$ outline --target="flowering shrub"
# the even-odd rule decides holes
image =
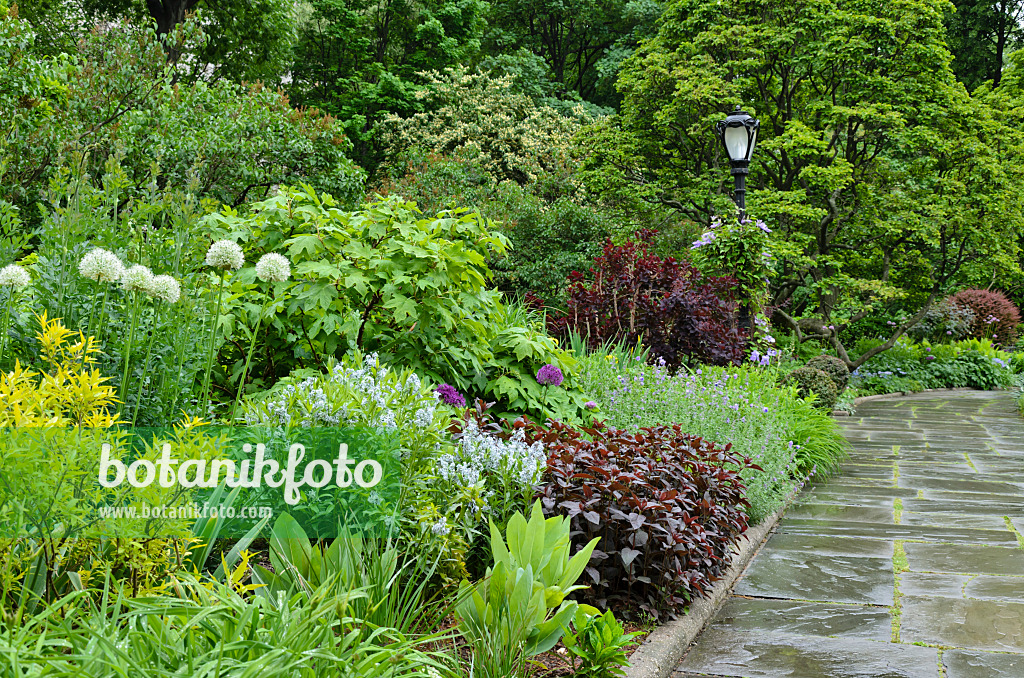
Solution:
[[[607,242],[603,254],[594,260],[593,281],[587,282],[582,274],[574,272],[570,279],[566,314],[551,317],[550,326],[553,332],[563,336],[574,331],[587,338],[592,349],[610,340],[633,344],[639,339],[650,348],[652,356],[663,358],[672,367],[694,360],[717,364],[738,364],[743,358],[746,342],[746,333],[734,325],[736,305],[731,295],[735,280],[705,276],[689,264],[670,257],[664,258],[650,252],[652,232],[638,232],[637,239],[620,246]]]
[[[483,426],[472,411],[466,415],[464,423],[455,425],[452,430],[456,434],[457,441],[453,452],[442,454],[437,461],[437,472],[443,482],[457,493],[469,491],[478,501],[481,517],[485,516],[502,528],[515,512],[526,509],[545,468],[545,454],[543,446],[538,441],[528,444],[522,430],[517,430],[510,436],[485,423],[490,419],[483,419]]]
[[[976,289],[969,289],[958,292],[948,299],[956,304],[970,309],[974,316],[970,329],[970,336],[979,339],[986,338],[995,340],[1004,345],[1012,345],[1016,339],[1018,327],[1021,321],[1020,311],[1002,292]]]
[[[514,77],[470,73],[464,68],[455,68],[442,73],[432,72],[424,73],[428,86],[417,94],[425,105],[425,111],[404,119],[393,114],[384,117],[380,124],[382,131],[381,139],[389,156],[398,157],[411,148],[419,146],[437,152],[477,159],[489,174],[499,180],[509,179],[522,184],[535,180],[539,175],[573,162],[572,136],[591,119],[581,106],[569,117],[548,106],[538,105],[529,96],[514,92]]]
[[[594,538],[600,539],[586,570],[592,587],[576,595],[600,607],[621,609],[623,615],[631,615],[637,607],[657,617],[665,613],[675,618],[694,597],[702,596],[730,564],[732,543],[747,529],[746,503],[740,469],[759,470],[755,464],[705,440],[684,434],[678,424],[644,428],[636,432],[600,427],[583,432],[554,422],[549,429],[517,421],[516,431],[528,430],[528,439],[543,441],[548,453],[547,467],[550,479],[539,492],[546,512],[551,515],[568,513],[577,544],[583,544]]]
[[[381,363],[377,354],[353,354],[332,365],[326,374],[285,378],[263,397],[247,402],[244,416],[247,424],[290,427],[365,426],[395,431],[399,434],[405,469],[412,474],[435,455],[435,447],[447,441],[445,430],[448,424],[448,415],[438,405],[438,395],[411,370],[398,371]]]

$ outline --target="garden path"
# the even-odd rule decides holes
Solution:
[[[672,678],[721,677],[774,678],[1024,678],[1024,470],[1024,423],[1008,393],[966,391],[941,394],[920,394],[896,400],[866,403],[842,426],[854,449],[841,474],[806,488],[738,582],[726,603],[685,656]]]

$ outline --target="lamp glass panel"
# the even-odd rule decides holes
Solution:
[[[748,156],[747,153],[748,137],[746,129],[741,126],[728,126],[724,132],[724,141],[730,160],[735,161],[745,160]]]
[[[758,131],[756,127],[752,129],[751,128],[750,145],[747,155],[747,161],[752,157],[756,144],[757,136]]]

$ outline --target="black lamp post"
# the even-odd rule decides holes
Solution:
[[[737,105],[731,114],[716,124],[716,132],[724,147],[730,162],[732,174],[734,178],[734,201],[739,209],[741,220],[745,215],[745,179],[749,171],[749,164],[756,142],[757,133],[759,128],[759,121],[745,112]]]

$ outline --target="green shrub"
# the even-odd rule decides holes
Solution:
[[[337,121],[313,109],[294,110],[282,92],[259,84],[239,85],[223,80],[215,83],[183,80],[174,64],[169,63],[162,39],[151,26],[124,21],[108,23],[103,30],[90,31],[75,46],[75,53],[49,58],[36,53],[33,35],[27,24],[5,8],[0,13],[0,62],[12,65],[0,70],[0,110],[11,112],[0,174],[0,197],[22,207],[36,202],[66,163],[88,174],[96,174],[113,157],[125,168],[125,197],[143,198],[150,190],[154,165],[159,166],[162,179],[178,190],[191,185],[194,193],[236,206],[250,199],[265,197],[273,185],[304,180],[352,204],[362,193],[364,173],[346,157],[352,147]],[[192,17],[179,26],[171,41],[195,42],[201,35],[201,19]],[[22,211],[34,226],[37,210]]]
[[[836,388],[837,393],[837,397],[846,389],[850,378],[850,372],[846,365],[842,360],[830,355],[820,355],[812,358],[806,363],[807,367],[818,369],[824,372],[829,376]]]
[[[816,406],[826,410],[831,410],[836,404],[838,397],[836,386],[831,377],[822,370],[809,366],[805,366],[792,371],[785,379],[784,383],[795,385],[799,394],[804,397],[814,396]]]
[[[450,383],[471,399],[479,397],[498,402],[502,410],[568,419],[577,418],[586,399],[575,389],[574,358],[543,332],[541,321],[521,309],[502,304],[500,292],[488,287],[491,275],[486,259],[506,252],[508,241],[477,213],[455,209],[425,219],[414,204],[392,196],[353,212],[341,211],[331,197],[306,188],[283,188],[275,198],[254,205],[246,218],[230,210],[208,217],[206,222],[221,233],[245,243],[254,256],[276,250],[287,253],[295,269],[293,278],[275,287],[272,317],[262,322],[263,331],[251,370],[255,379],[267,384],[297,368],[322,367],[329,359],[353,350],[378,353],[383,362],[405,365],[438,384]],[[245,300],[254,280],[254,269],[244,268],[232,283],[238,299],[232,308],[247,326],[256,327],[259,309]],[[566,380],[559,388],[543,388],[533,376],[546,363],[560,368]],[[222,381],[234,379],[246,359],[240,350],[229,348]]]

